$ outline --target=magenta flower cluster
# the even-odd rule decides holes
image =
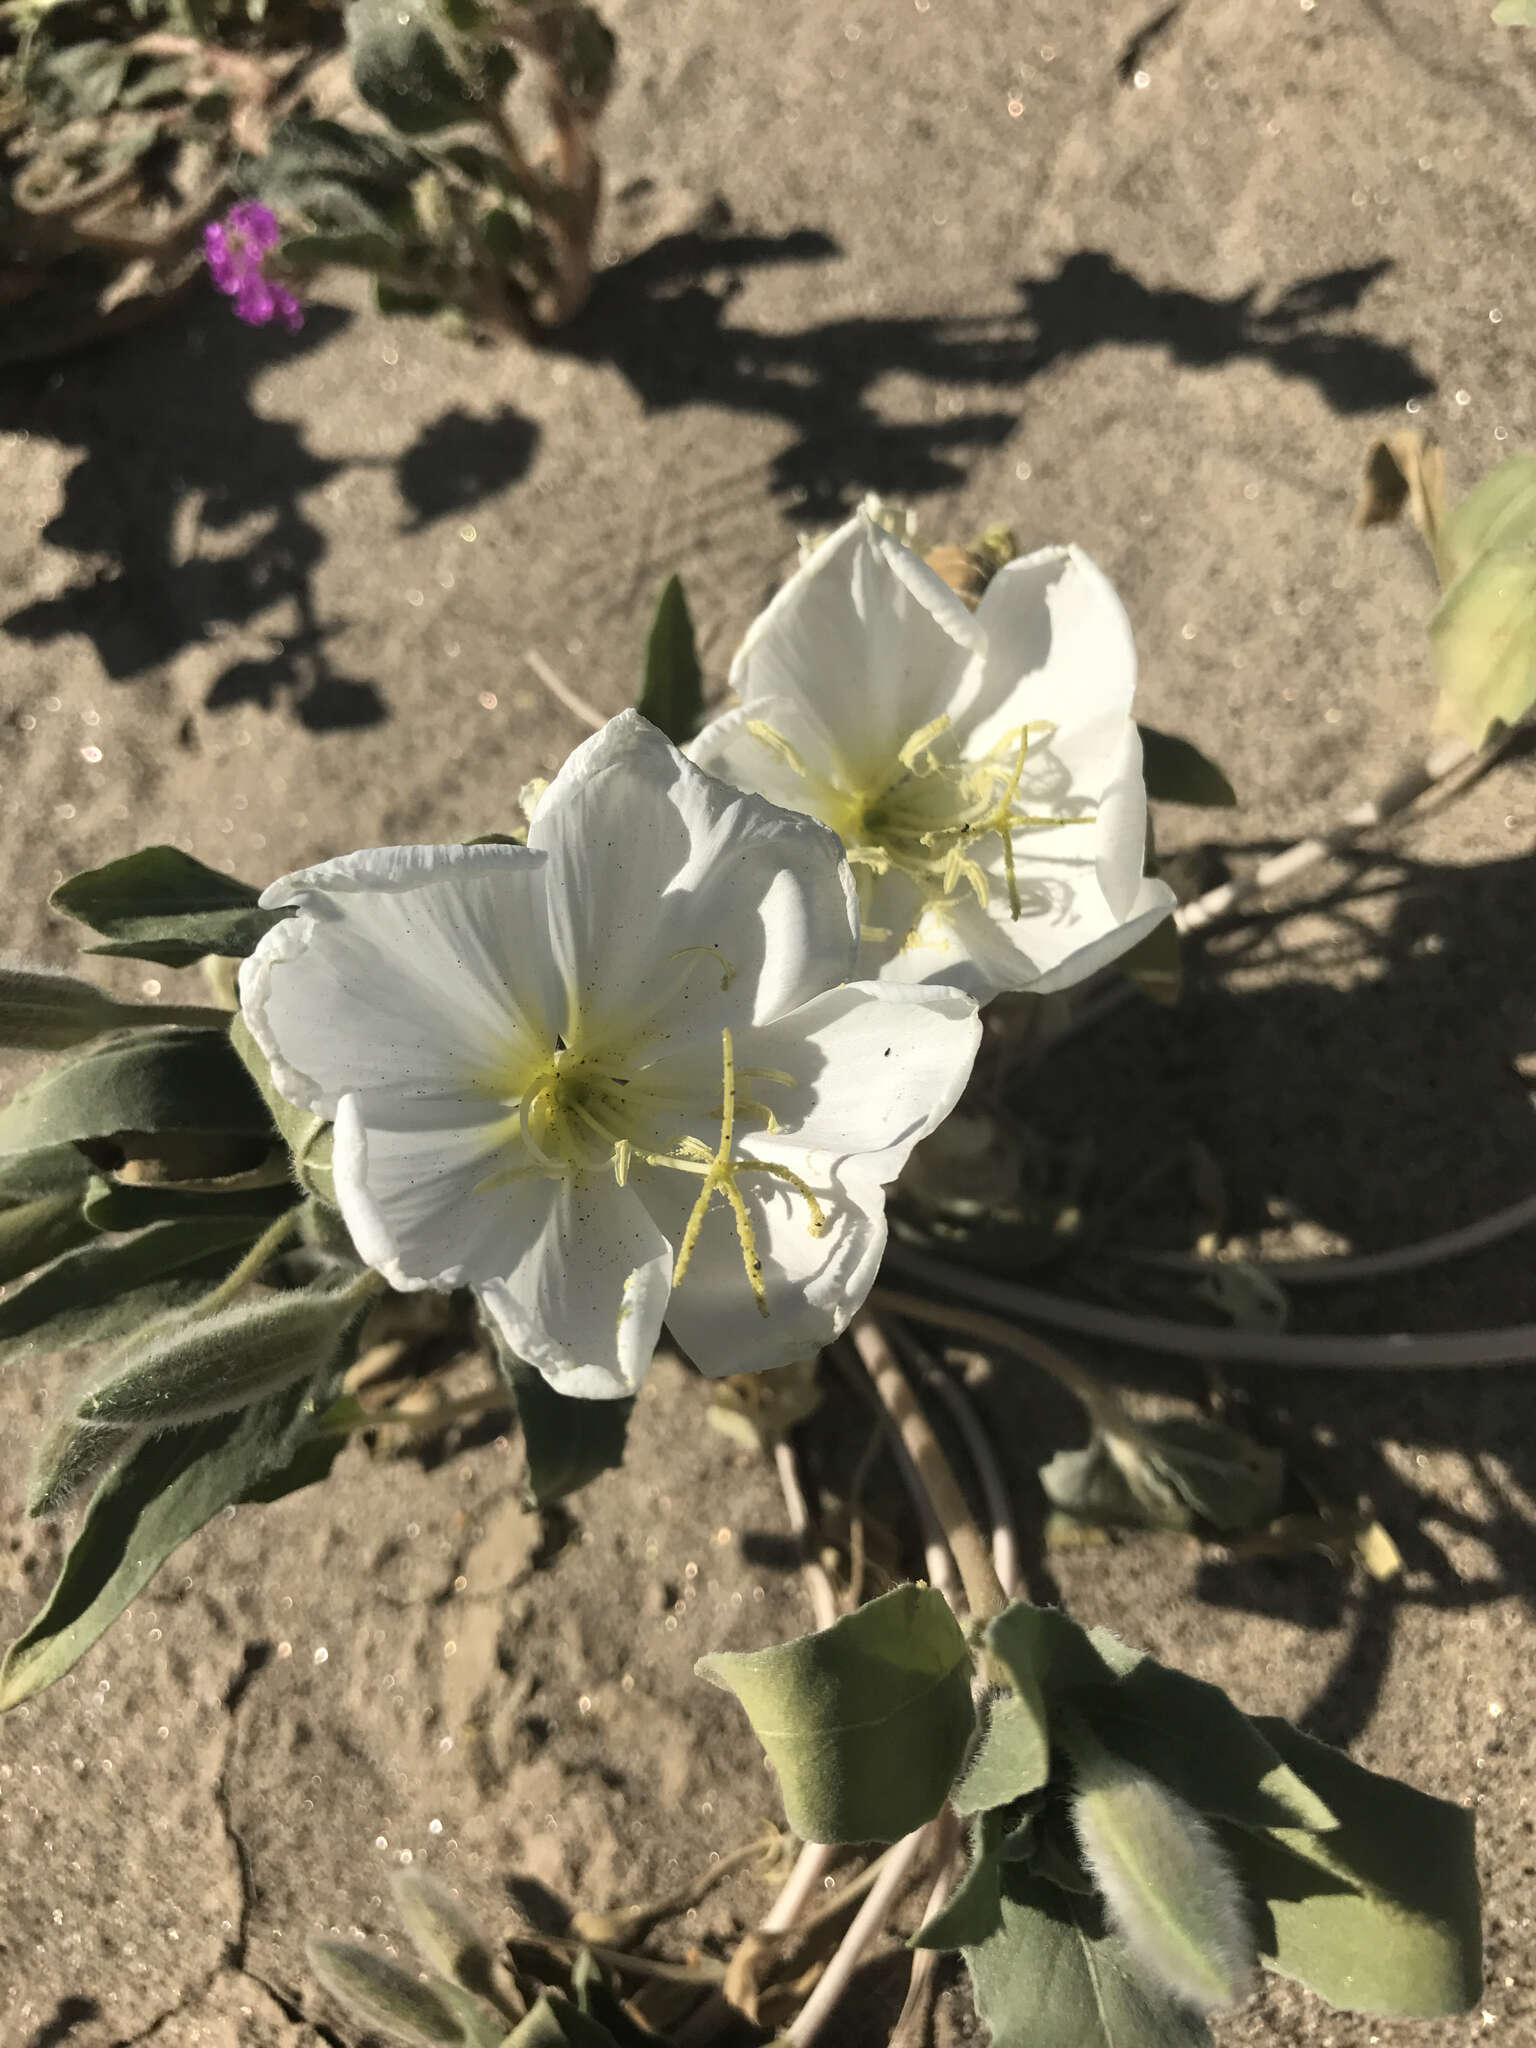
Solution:
[[[233,312],[244,322],[257,327],[279,319],[289,332],[295,332],[303,325],[303,310],[293,293],[267,276],[264,265],[280,239],[281,231],[274,212],[256,200],[242,200],[231,207],[220,222],[211,222],[204,228],[204,248],[209,269],[215,286],[233,300]]]

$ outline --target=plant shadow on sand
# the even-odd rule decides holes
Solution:
[[[1048,276],[1018,280],[1016,310],[976,317],[847,317],[780,334],[731,322],[746,273],[766,266],[827,262],[842,253],[830,236],[809,227],[776,236],[729,232],[722,209],[709,227],[667,237],[600,276],[589,309],[549,350],[616,367],[649,412],[698,405],[781,420],[792,433],[768,480],[798,522],[836,518],[859,489],[905,498],[959,483],[974,452],[1000,445],[1015,429],[1025,388],[1053,364],[1107,347],[1158,348],[1182,366],[1210,367],[1256,357],[1284,376],[1309,381],[1340,414],[1400,404],[1433,388],[1409,354],[1348,324],[1385,262],[1302,279],[1262,306],[1253,291],[1222,299],[1146,283],[1099,251],[1077,251]],[[382,459],[316,455],[298,423],[264,417],[253,406],[253,383],[266,368],[340,338],[353,316],[314,304],[299,336],[239,327],[220,306],[207,305],[12,378],[0,402],[0,425],[81,452],[42,540],[79,556],[81,568],[60,594],[26,603],[0,619],[0,632],[30,645],[83,634],[110,680],[131,681],[233,627],[267,632],[273,651],[232,660],[207,690],[207,708],[284,703],[315,732],[378,723],[388,708],[376,684],[337,673],[329,649],[347,621],[320,616],[313,582],[328,541],[305,501],[349,471]],[[467,510],[518,483],[536,461],[539,427],[506,404],[485,415],[452,406],[391,461],[410,532]],[[943,391],[954,410],[942,419],[894,419],[881,412],[881,383],[899,374]]]
[[[377,465],[377,458],[322,458],[309,448],[300,425],[260,415],[252,401],[252,384],[265,369],[341,336],[352,316],[315,305],[299,335],[240,327],[218,307],[78,353],[51,370],[17,375],[0,403],[0,425],[82,451],[41,539],[81,557],[80,570],[60,594],[24,605],[0,620],[0,632],[37,645],[74,633],[88,637],[109,680],[131,681],[230,628],[259,627],[273,640],[271,654],[236,659],[217,676],[206,694],[207,709],[286,702],[299,723],[317,732],[372,725],[388,715],[376,684],[337,673],[328,650],[346,621],[321,617],[313,583],[328,542],[304,500],[352,468]],[[535,424],[506,407],[483,419],[450,409],[391,462],[410,531],[465,511],[526,472],[539,439]]]
[[[1403,404],[1435,388],[1409,352],[1347,325],[1371,287],[1392,268],[1385,260],[1300,279],[1264,304],[1253,289],[1225,299],[1147,283],[1100,250],[1074,251],[1050,274],[1016,280],[1017,309],[985,316],[847,317],[787,333],[736,324],[729,316],[749,271],[786,262],[821,264],[842,254],[832,238],[808,227],[780,237],[727,232],[723,215],[714,226],[669,236],[601,275],[584,317],[551,345],[617,367],[651,413],[696,404],[779,418],[794,434],[773,465],[771,484],[804,518],[835,519],[856,487],[904,498],[960,483],[971,452],[1001,445],[1018,425],[1017,395],[1052,365],[1108,347],[1161,348],[1175,364],[1206,369],[1249,357],[1314,386],[1333,410],[1345,416]],[[914,376],[945,391],[977,394],[943,420],[900,421],[883,417],[876,396],[884,379]]]
[[[1536,885],[1536,856],[1450,867],[1383,850],[1355,853],[1336,887],[1221,931],[1187,952],[1185,997],[1171,1010],[1138,999],[1055,1049],[1015,1087],[1016,1114],[1051,1145],[1086,1147],[1092,1162],[1086,1207],[1105,1244],[1189,1251],[1210,1221],[1210,1161],[1224,1184],[1226,1230],[1255,1233],[1281,1216],[1324,1227],[1361,1253],[1415,1243],[1530,1196],[1536,1112],[1524,1070],[1536,1045],[1536,957],[1520,940]],[[1347,1629],[1347,1646],[1321,1684],[1303,1725],[1330,1742],[1349,1743],[1369,1724],[1394,1648],[1396,1615],[1410,1604],[1462,1611],[1514,1596],[1536,1606],[1536,1378],[1523,1366],[1452,1370],[1205,1368],[1058,1335],[1054,1341],[1117,1381],[1189,1404],[1221,1390],[1228,1419],[1275,1447],[1318,1495],[1347,1513],[1364,1499],[1402,1551],[1403,1574],[1384,1583],[1351,1576],[1317,1554],[1259,1558],[1209,1551],[1193,1581],[1202,1600],[1317,1630]],[[1289,1289],[1292,1327],[1356,1335],[1536,1324],[1530,1233],[1524,1232],[1459,1259],[1387,1279]],[[1057,1599],[1035,1466],[1087,1436],[1082,1409],[1026,1364],[999,1354],[979,1397],[995,1443],[1029,1447],[1007,1470],[1033,1599]],[[1073,1263],[1027,1267],[1015,1276],[1033,1287],[1136,1306],[1113,1290],[1126,1271],[1088,1252]],[[1191,1286],[1146,1312],[1209,1321]],[[824,1475],[837,1492],[847,1479],[842,1459]],[[1435,1452],[1466,1461],[1452,1482]],[[1196,1151],[1208,1165],[1203,1185],[1190,1168]]]

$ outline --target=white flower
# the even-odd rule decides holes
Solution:
[[[1130,710],[1137,666],[1128,619],[1108,579],[1076,548],[1050,548],[1007,565],[995,576],[974,613],[919,559],[861,512],[831,536],[785,585],[749,631],[730,672],[742,704],[705,727],[688,752],[712,773],[821,819],[840,835],[858,877],[862,927],[861,972],[903,982],[951,983],[985,999],[1002,990],[1045,992],[1070,986],[1128,950],[1174,907],[1166,885],[1144,876],[1146,805],[1139,738]]]
[[[958,1099],[980,1038],[974,1004],[958,992],[849,983],[858,945],[853,883],[835,838],[816,823],[710,779],[635,713],[623,713],[573,754],[539,804],[526,847],[449,845],[363,851],[283,878],[262,895],[264,906],[296,905],[240,970],[243,1013],[288,1100],[334,1122],[337,1198],[360,1255],[399,1288],[471,1286],[513,1350],[567,1394],[622,1397],[641,1381],[665,1316],[676,1340],[709,1375],[765,1368],[812,1353],[843,1329],[874,1281],[885,1239],[884,1186]]]

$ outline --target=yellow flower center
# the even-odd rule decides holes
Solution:
[[[722,1076],[719,1102],[698,1092],[612,1054],[590,1053],[561,1042],[543,1059],[503,1075],[496,1086],[509,1104],[506,1139],[519,1138],[525,1158],[486,1177],[476,1191],[537,1177],[564,1179],[611,1171],[622,1188],[635,1166],[694,1175],[702,1182],[677,1248],[672,1285],[681,1285],[696,1248],[709,1207],[718,1193],[731,1209],[746,1276],[760,1313],[769,1312],[752,1219],[739,1185],[743,1175],[766,1175],[788,1185],[806,1201],[810,1234],[820,1237],[826,1226],[825,1213],[809,1184],[789,1167],[734,1152],[738,1115],[755,1114],[770,1133],[778,1127],[772,1109],[738,1088],[738,1080],[794,1085],[791,1074],[771,1069],[736,1069],[731,1031],[722,1029]],[[707,1143],[690,1125],[719,1124],[719,1139]]]
[[[1010,917],[1016,921],[1023,915],[1014,848],[1018,834],[1084,822],[1089,815],[1038,815],[1018,808],[1019,783],[1031,747],[1055,731],[1049,720],[1028,723],[1009,730],[983,755],[967,760],[950,736],[950,719],[944,714],[915,731],[899,750],[891,773],[876,785],[854,785],[812,773],[784,736],[762,721],[750,720],[746,730],[803,780],[814,814],[839,834],[851,865],[869,879],[892,872],[905,876],[920,892],[920,909],[902,943],[911,943],[923,912],[968,888],[982,909],[988,904],[992,883],[978,856],[993,835],[1000,841]],[[890,933],[866,927],[865,937],[886,938]]]

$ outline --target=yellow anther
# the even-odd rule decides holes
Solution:
[[[917,775],[934,772],[937,764],[931,763],[927,769],[920,766],[921,757],[931,746],[934,741],[949,730],[951,721],[948,714],[942,714],[914,732],[898,752],[898,760],[908,774]]]
[[[612,1156],[612,1165],[617,1185],[622,1188],[626,1185],[633,1152],[631,1141],[626,1138],[622,1138],[615,1143]]]

